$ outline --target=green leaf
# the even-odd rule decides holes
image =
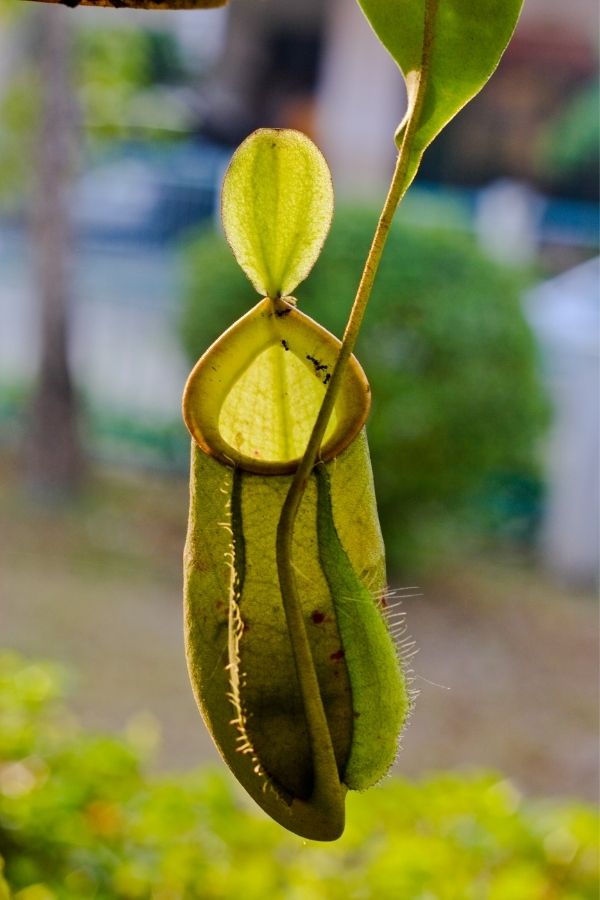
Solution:
[[[413,170],[426,148],[449,121],[480,91],[495,69],[512,35],[522,7],[523,0],[409,0],[357,0],[378,37],[400,67],[406,82],[408,98],[407,112],[397,134],[397,142],[401,142],[408,121],[416,109],[418,117],[413,142]],[[428,8],[431,43],[426,40],[426,8]],[[417,104],[420,84],[423,96]]]
[[[281,597],[275,554],[275,535],[282,506],[292,477],[259,475],[226,466],[193,445],[190,518],[185,556],[185,613],[186,649],[191,679],[200,710],[226,762],[255,801],[279,823],[305,837],[329,841],[339,835],[328,811],[311,800],[315,770]],[[357,788],[380,777],[391,763],[407,705],[403,680],[377,601],[385,586],[384,552],[378,523],[367,444],[363,432],[337,460],[326,465],[326,488],[317,490],[316,476],[311,476],[295,528],[294,555],[304,617],[341,781]],[[390,713],[390,693],[400,692],[394,708]]]
[[[305,135],[293,130],[260,129],[245,140],[235,153],[225,176],[222,194],[222,216],[225,233],[238,262],[258,292],[271,298],[289,295],[307,275],[317,259],[329,229],[333,211],[333,191],[329,169],[320,151]]]

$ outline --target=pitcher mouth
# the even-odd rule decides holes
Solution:
[[[202,450],[228,465],[261,474],[289,474],[295,471],[303,455],[332,373],[341,344],[337,338],[313,320],[296,309],[294,297],[265,298],[227,330],[196,363],[186,383],[183,398],[183,417],[192,437]],[[339,455],[362,429],[370,410],[370,388],[364,372],[353,355],[344,371],[340,389],[322,445],[320,459],[327,461]]]

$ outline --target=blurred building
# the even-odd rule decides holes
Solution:
[[[567,4],[546,0],[526,0],[523,13],[514,37],[494,76],[482,92],[441,135],[425,157],[423,173],[426,177],[466,184],[480,184],[503,176],[525,181],[545,190],[559,188],[558,177],[548,170],[543,157],[548,132],[570,102],[596,79],[598,48],[596,36],[598,25],[597,6],[590,0],[580,0]],[[597,197],[597,172],[593,159],[584,170],[580,169],[574,186],[568,185],[568,193],[573,195],[575,188],[580,196]]]
[[[223,48],[199,126],[214,137],[234,144],[257,125],[296,126],[316,137],[325,150],[340,188],[360,194],[383,185],[394,156],[392,137],[404,107],[404,87],[394,64],[382,51],[354,1],[332,0],[325,5],[312,0],[299,4],[283,4],[277,0],[237,0],[228,9]],[[502,177],[527,181],[545,189],[560,186],[551,172],[544,171],[542,152],[547,130],[578,92],[594,81],[597,69],[597,12],[594,0],[575,0],[567,5],[556,0],[527,0],[515,37],[490,84],[441,135],[425,156],[421,175],[428,180],[477,185]],[[597,197],[597,175],[592,158],[569,189],[585,196]]]
[[[405,105],[403,81],[391,59],[384,53],[354,0],[305,0],[288,4],[277,0],[234,0],[225,8],[198,12],[156,13],[78,8],[76,23],[85,26],[142,28],[171,33],[177,40],[188,71],[195,74],[198,84],[188,97],[193,127],[206,137],[234,147],[254,128],[266,125],[297,127],[317,139],[328,157],[339,190],[360,195],[378,192],[385,186],[394,155],[393,135]],[[553,124],[560,124],[560,115],[586,87],[595,83],[598,55],[598,13],[594,0],[527,0],[515,36],[494,77],[477,98],[442,133],[425,156],[420,176],[429,181],[478,186],[501,177],[530,182],[540,190],[598,199],[597,159],[582,160],[575,173],[555,172],[545,158]],[[0,96],[12,53],[0,50]]]

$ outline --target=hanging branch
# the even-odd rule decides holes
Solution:
[[[228,0],[36,0],[42,2],[58,4],[73,8],[80,5],[85,6],[134,9],[157,10],[199,9],[215,8],[225,6]]]

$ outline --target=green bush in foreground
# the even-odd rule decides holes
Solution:
[[[319,900],[366,898],[412,900],[597,900],[596,815],[578,803],[524,801],[510,783],[493,773],[468,777],[442,773],[417,783],[392,778],[369,795],[354,795],[349,798],[347,830],[340,842],[329,845],[307,843],[285,832],[240,798],[227,775],[206,770],[175,777],[147,776],[139,749],[121,739],[84,733],[60,703],[60,674],[51,666],[25,662],[13,654],[0,655],[0,859],[4,860],[4,883],[0,873],[0,899],[37,900],[132,898],[174,900],[225,898]]]
[[[357,352],[372,386],[373,404],[368,429],[382,528],[392,570],[411,569],[429,562],[439,548],[437,538],[456,525],[457,511],[494,478],[525,480],[537,477],[537,444],[546,422],[546,405],[537,379],[534,343],[520,306],[521,278],[486,259],[471,238],[463,233],[410,228],[397,221],[391,229]],[[249,285],[223,238],[208,232],[191,244],[187,256],[187,285],[182,326],[184,345],[193,362],[223,330],[224,323],[232,323],[251,306]],[[333,332],[341,336],[373,230],[374,215],[367,210],[338,211],[331,232],[310,278],[297,289],[300,308]]]

